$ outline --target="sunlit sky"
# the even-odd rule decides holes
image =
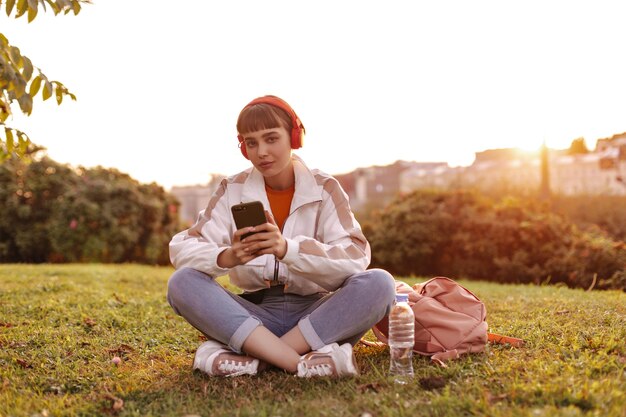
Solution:
[[[250,166],[237,149],[235,122],[240,109],[253,98],[267,94],[279,95],[293,106],[308,130],[304,148],[297,152],[310,165],[336,175],[364,166],[389,164],[397,160],[444,161],[453,166],[471,164],[475,151],[506,147],[538,148],[544,139],[550,147],[567,147],[572,139],[583,136],[591,148],[597,139],[626,131],[626,35],[623,22],[626,3],[598,1],[352,1],[317,1],[95,0],[77,16],[39,15],[33,23],[0,15],[0,31],[52,79],[62,81],[78,98],[78,102],[36,102],[31,118],[17,114],[8,124],[26,131],[34,142],[45,146],[53,160],[74,165],[115,167],[144,183],[155,181],[165,187],[207,183],[210,173],[233,174]]]

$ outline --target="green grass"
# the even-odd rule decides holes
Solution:
[[[357,361],[363,374],[359,378],[302,380],[279,371],[270,371],[257,376],[228,379],[211,378],[190,370],[194,351],[201,341],[200,334],[172,311],[165,299],[166,282],[173,269],[130,265],[0,265],[0,416],[88,416],[99,415],[142,416],[358,416],[370,414],[376,416],[626,416],[626,294],[621,292],[587,292],[552,286],[506,286],[481,282],[462,282],[486,302],[491,331],[526,339],[526,346],[519,349],[492,344],[485,354],[469,355],[442,368],[431,365],[427,358],[415,357],[416,383],[403,387],[394,385],[387,375],[389,355],[385,349],[357,346]],[[442,384],[438,389],[426,386],[437,377]],[[117,355],[124,359],[118,367],[110,360]]]

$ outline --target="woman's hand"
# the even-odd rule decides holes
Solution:
[[[242,236],[255,230],[253,227],[247,227],[238,230],[234,233],[231,246],[219,254],[217,260],[217,265],[222,268],[232,268],[236,266],[245,264],[260,255],[250,250],[252,243],[242,242]]]
[[[266,254],[270,254],[275,256],[279,259],[282,259],[285,255],[287,251],[287,243],[280,230],[276,224],[275,220],[270,212],[266,210],[265,212],[268,222],[258,226],[256,226],[251,230],[256,233],[245,238],[242,242],[244,246],[244,252],[250,254],[254,254],[254,257]]]
[[[231,247],[222,252],[218,255],[217,262],[218,266],[222,268],[232,268],[239,265],[242,265],[261,255],[268,254],[275,255],[278,259],[282,259],[285,255],[287,251],[287,243],[279,229],[271,213],[266,210],[265,212],[268,222],[257,226],[244,228],[237,230],[233,236]],[[242,240],[242,236],[250,232],[255,233]]]

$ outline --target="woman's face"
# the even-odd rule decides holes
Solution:
[[[283,127],[277,127],[248,133],[243,135],[247,154],[254,167],[260,171],[264,177],[267,185],[272,188],[279,189],[286,187],[290,187],[293,183],[293,170],[291,156],[291,145],[289,132]]]

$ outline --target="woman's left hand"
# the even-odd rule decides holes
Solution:
[[[258,226],[255,226],[253,230],[254,234],[241,241],[244,243],[255,243],[247,247],[247,251],[256,256],[267,254],[271,254],[280,259],[284,257],[287,251],[287,243],[278,227],[272,214],[266,210],[265,212],[268,222]]]

